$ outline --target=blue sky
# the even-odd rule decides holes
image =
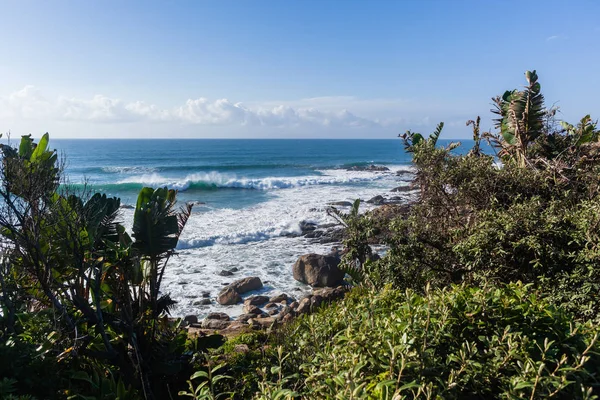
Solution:
[[[19,134],[49,131],[53,137],[328,137],[392,138],[408,129],[427,132],[439,121],[446,121],[445,138],[465,138],[471,135],[463,123],[479,114],[490,129],[490,97],[524,84],[524,70],[537,69],[548,104],[558,103],[564,119],[573,121],[590,112],[596,119],[600,114],[600,77],[597,72],[600,61],[600,2],[596,1],[344,1],[100,1],[0,1],[3,37],[0,43],[0,130]]]

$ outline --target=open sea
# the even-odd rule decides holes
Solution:
[[[168,292],[178,303],[173,314],[180,316],[190,314],[202,316],[211,311],[223,311],[233,315],[241,313],[241,306],[219,306],[214,299],[219,290],[233,280],[249,276],[259,276],[265,285],[262,292],[268,295],[284,292],[298,298],[310,288],[295,281],[290,270],[298,256],[309,252],[328,253],[333,246],[300,236],[300,223],[304,221],[319,224],[333,223],[326,213],[328,203],[340,201],[367,200],[377,195],[391,198],[399,194],[390,192],[392,188],[409,184],[410,174],[396,175],[397,170],[410,170],[410,156],[405,153],[400,140],[203,140],[51,140],[50,147],[55,148],[66,157],[66,173],[71,184],[79,185],[85,182],[92,191],[120,197],[123,204],[134,205],[139,190],[145,186],[165,186],[179,190],[178,201],[196,204],[178,246],[178,256],[172,258],[163,282],[163,291]],[[387,172],[347,171],[349,166],[384,165],[391,169]],[[121,218],[126,226],[130,226],[134,210],[123,208]],[[203,292],[210,292],[211,305],[199,305]],[[232,276],[221,276],[220,271],[238,269]]]

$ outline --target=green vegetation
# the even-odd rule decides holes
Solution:
[[[456,153],[457,144],[438,145],[443,123],[428,137],[409,131],[400,137],[413,157],[418,200],[391,219],[359,211],[359,200],[347,214],[334,209],[329,212],[347,228],[342,266],[354,288],[341,300],[274,330],[245,334],[225,342],[208,337],[191,341],[184,330],[165,316],[174,300],[160,292],[162,278],[192,207],[175,210],[175,191],[144,188],[138,197],[131,237],[118,221],[119,200],[96,194],[73,194],[60,184],[61,170],[56,154],[48,149],[47,134],[37,145],[24,136],[18,149],[2,145],[0,234],[4,251],[0,268],[0,398],[108,398],[293,399],[529,398],[592,399],[600,396],[600,230],[600,130],[588,114],[575,125],[556,120],[556,109],[546,109],[536,71],[526,73],[527,86],[495,98],[496,132],[481,132],[479,117],[466,123],[473,129],[474,147],[463,156]],[[388,249],[381,259],[373,254],[370,246],[381,231]],[[484,142],[490,143],[496,154],[483,154]]]

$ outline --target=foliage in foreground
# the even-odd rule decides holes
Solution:
[[[255,366],[258,391],[255,398],[354,399],[411,399],[415,398],[476,399],[511,399],[524,398],[591,399],[600,394],[600,328],[589,323],[573,322],[570,316],[541,298],[527,285],[516,283],[504,286],[476,288],[464,285],[427,291],[423,296],[410,290],[402,291],[388,287],[378,292],[365,289],[355,289],[342,301],[298,321],[285,329],[270,344],[280,346],[276,355],[273,350],[263,358],[273,369],[262,375],[260,366]],[[278,392],[280,397],[267,397]]]

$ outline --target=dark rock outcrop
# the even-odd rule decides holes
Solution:
[[[370,165],[368,166],[354,166],[346,168],[347,171],[364,171],[377,172],[381,172],[390,171],[390,169],[384,166]]]
[[[385,203],[385,199],[383,196],[379,195],[375,196],[366,202],[366,203],[377,205],[382,205]]]
[[[337,286],[343,282],[344,274],[338,267],[340,261],[339,258],[327,255],[321,255],[312,253],[301,256],[296,262],[293,267],[293,276],[296,280],[314,287],[332,287]]]

